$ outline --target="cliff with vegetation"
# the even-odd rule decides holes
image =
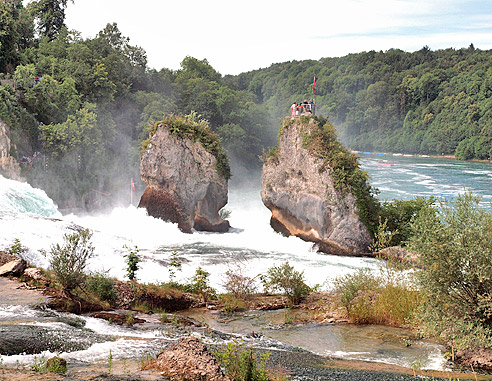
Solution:
[[[9,128],[6,123],[4,123],[0,118],[0,174],[8,178],[16,180],[22,180],[21,176],[19,163],[10,155],[11,147],[11,142]]]
[[[156,123],[150,134],[149,140],[144,142],[143,151],[140,168],[142,180],[147,186],[138,206],[147,209],[149,215],[176,223],[183,232],[191,233],[192,229],[205,231],[226,232],[229,228],[229,222],[221,218],[218,213],[220,209],[226,205],[228,197],[228,187],[227,183],[231,175],[227,157],[218,140],[217,136],[211,132],[207,122],[196,119],[196,114],[183,117],[173,116],[165,118],[162,122]]]
[[[371,240],[368,226],[378,204],[371,196],[371,189],[367,182],[367,175],[359,169],[356,157],[341,146],[336,137],[334,127],[326,120],[302,115],[300,119],[285,119],[279,134],[279,144],[265,158],[262,175],[262,201],[272,212],[271,225],[276,231],[288,235],[294,235],[317,244],[319,250],[330,254],[349,255],[362,255],[368,253]]]

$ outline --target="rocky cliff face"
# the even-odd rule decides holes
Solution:
[[[176,223],[183,232],[190,233],[192,229],[205,231],[226,232],[229,228],[229,222],[219,217],[218,212],[228,202],[228,186],[227,181],[216,169],[217,160],[215,156],[208,152],[199,141],[194,141],[190,138],[170,133],[169,125],[161,122],[151,138],[148,146],[142,157],[140,168],[142,180],[146,183],[147,187],[139,203],[139,207],[145,207],[150,215]]]
[[[262,174],[262,190],[261,194],[263,202],[272,211],[271,225],[275,230],[286,235],[294,235],[317,244],[319,250],[330,254],[349,255],[362,255],[368,252],[368,247],[371,241],[370,235],[366,227],[359,219],[355,196],[349,191],[341,191],[336,188],[332,170],[324,159],[312,153],[306,146],[305,138],[315,126],[316,120],[312,118],[302,118],[302,122],[298,120],[286,123],[280,134],[278,149],[275,154],[265,161]]]
[[[19,164],[10,154],[11,143],[10,136],[9,126],[0,119],[0,174],[8,178],[19,181],[24,181],[20,175],[21,172]]]

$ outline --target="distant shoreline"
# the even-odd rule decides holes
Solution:
[[[358,154],[360,158],[364,156],[361,155],[375,155],[384,156],[407,157],[431,158],[438,159],[447,159],[454,160],[462,162],[474,162],[488,164],[492,164],[491,160],[482,160],[478,159],[466,160],[462,160],[456,159],[455,155],[434,155],[412,154],[395,153],[389,152],[376,152],[360,151],[352,150],[352,153]]]

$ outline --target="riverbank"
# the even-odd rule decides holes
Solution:
[[[281,350],[269,349],[271,365],[281,367],[295,379],[335,379],[374,380],[383,378],[389,380],[412,379],[413,373],[417,374],[420,370],[389,365],[382,363],[355,361],[353,370],[351,361],[343,361],[330,356],[319,356],[311,352],[290,346]],[[309,294],[296,308],[288,308],[289,304],[287,298],[280,296],[266,296],[260,295],[251,298],[248,304],[248,310],[265,311],[277,310],[281,319],[278,329],[309,324],[315,324],[332,326],[342,324],[350,326],[341,309],[337,306],[335,294],[325,292]],[[31,364],[24,364],[19,367],[2,367],[3,375],[8,380],[23,379],[93,379],[99,377],[111,380],[158,379],[159,374],[151,371],[142,372],[138,361],[132,360],[120,361],[108,359],[106,362],[96,361],[89,366],[85,363],[82,367],[76,363],[70,363],[68,372],[62,376],[41,374],[29,371]],[[168,314],[165,320],[162,313],[146,313],[130,308],[126,310],[114,311],[107,311],[104,316],[91,314],[86,316],[100,317],[108,321],[110,327],[118,323],[124,326],[133,324],[143,332],[152,329],[161,329],[163,324],[167,324],[171,330],[181,330],[183,326],[195,324],[202,332],[225,339],[231,335],[215,329],[204,321],[190,320],[191,324],[186,323],[176,315]],[[62,296],[54,291],[52,287],[30,284],[19,278],[0,278],[0,304],[28,306],[45,309],[49,306],[65,306],[67,303],[53,303]],[[202,311],[211,312],[215,309],[216,313],[224,306],[215,302],[209,304],[207,309],[202,307]],[[252,331],[246,335],[257,336],[261,342],[262,338]],[[446,378],[454,377],[455,373],[444,373]],[[441,377],[440,373],[431,373],[436,377]],[[108,362],[112,362],[110,372],[108,368]],[[459,375],[460,379],[465,379],[465,375]],[[196,307],[187,311],[197,311]],[[259,353],[267,350],[259,348]],[[212,347],[220,347],[212,343]],[[70,324],[79,324],[74,321]],[[140,337],[135,333],[135,338]],[[193,331],[187,331],[189,335]],[[87,373],[87,369],[92,369]]]

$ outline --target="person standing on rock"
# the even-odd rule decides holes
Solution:
[[[294,102],[291,106],[292,116],[291,114],[292,118],[294,118],[296,117],[297,103],[298,102]]]

